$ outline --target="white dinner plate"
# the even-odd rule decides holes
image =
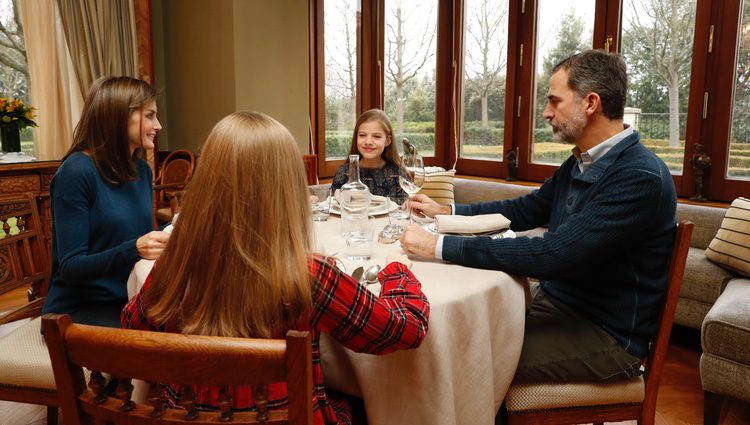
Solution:
[[[436,223],[432,223],[424,227],[426,230],[436,235],[448,235],[471,236],[489,236],[494,239],[509,238],[515,238],[516,234],[512,230],[508,229],[498,232],[488,232],[476,234],[466,233],[463,234],[459,233],[442,233],[438,231],[436,227]]]
[[[373,215],[375,216],[387,214],[389,212],[398,209],[399,207],[397,204],[387,199],[386,202],[380,202],[372,204],[369,210],[369,215]],[[330,212],[336,215],[340,215],[341,213],[340,205],[335,198],[331,198]]]

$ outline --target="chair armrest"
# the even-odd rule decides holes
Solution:
[[[2,325],[26,318],[34,318],[40,316],[45,300],[43,296],[15,309],[1,316],[0,317],[0,325]]]
[[[186,186],[186,182],[179,182],[175,183],[170,183],[154,185],[153,186],[152,190],[157,191],[167,189],[182,189]]]

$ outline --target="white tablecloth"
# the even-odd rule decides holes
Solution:
[[[373,425],[412,425],[491,424],[514,375],[522,345],[525,309],[523,280],[502,272],[474,269],[437,261],[414,261],[412,271],[421,282],[431,305],[428,334],[417,350],[401,351],[382,356],[355,353],[343,347],[325,333],[321,338],[322,367],[327,387],[363,397],[369,423]],[[340,220],[335,216],[325,222],[315,223],[316,247],[339,258],[344,256],[345,244],[339,233]],[[128,284],[131,296],[147,275],[153,262],[144,260],[136,264]],[[383,265],[388,252],[401,250],[397,242],[389,245],[375,243],[372,260],[365,263]],[[387,222],[387,218],[377,218],[373,226],[378,232]],[[360,264],[344,261],[344,266],[349,273]],[[380,285],[370,285],[376,293]]]

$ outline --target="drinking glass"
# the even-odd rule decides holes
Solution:
[[[312,210],[312,220],[318,222],[327,221],[330,215],[331,193],[330,187],[326,189],[316,188],[310,188],[310,199]]]
[[[401,187],[410,197],[416,194],[421,188],[424,183],[425,178],[425,174],[423,158],[417,154],[404,154],[401,158],[399,169],[399,183]],[[409,215],[409,220],[411,223],[413,219],[411,212]]]
[[[371,217],[370,219],[359,222],[356,229],[352,229],[345,237],[346,244],[345,253],[347,260],[357,262],[370,260],[372,256],[373,242],[373,221]]]
[[[399,235],[405,230],[406,225],[408,225],[410,216],[408,208],[408,196],[404,195],[393,195],[388,197],[392,206],[394,204],[398,207],[388,211],[389,221],[389,225],[392,233]]]

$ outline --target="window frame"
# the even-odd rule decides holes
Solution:
[[[553,174],[560,166],[531,163],[534,105],[537,14],[538,0],[508,0],[508,42],[503,147],[503,157],[492,160],[457,157],[457,143],[461,140],[463,117],[462,91],[463,87],[464,0],[438,0],[437,49],[436,54],[435,157],[425,157],[425,165],[435,165],[450,169],[454,166],[459,174],[502,179],[509,175],[505,154],[517,148],[518,179],[540,183]],[[727,201],[750,192],[750,180],[731,179],[726,177],[733,96],[718,96],[713,93],[733,93],[742,0],[719,2],[696,0],[696,15],[682,174],[672,174],[679,196],[693,196],[693,170],[690,160],[693,154],[693,144],[702,141],[706,151],[713,159],[704,184],[710,200]],[[384,22],[385,0],[363,0],[358,32],[358,78],[357,115],[367,109],[383,106]],[[326,160],[325,155],[325,121],[323,23],[323,0],[310,0],[311,131],[318,156],[318,169],[321,177],[332,177],[342,160]],[[620,51],[623,0],[596,0],[594,13],[593,48],[604,49],[608,43],[610,51]],[[708,53],[709,30],[714,25],[714,53]],[[709,94],[708,115],[702,117],[704,92]],[[452,107],[454,95],[456,100],[455,112]]]

